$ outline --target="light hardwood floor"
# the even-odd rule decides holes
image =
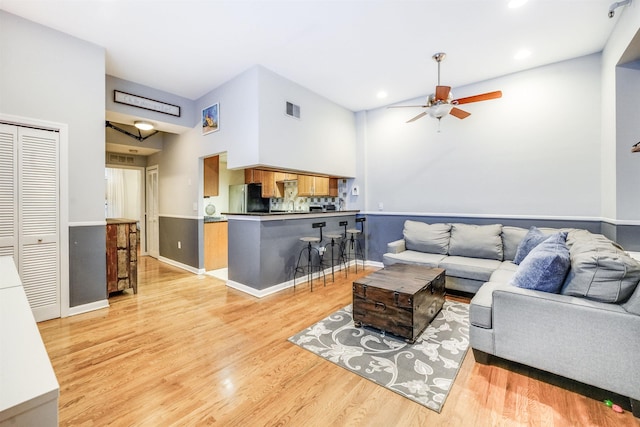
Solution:
[[[595,393],[590,388],[577,386],[560,382],[562,387],[555,385],[557,378],[521,366],[500,361],[488,366],[477,364],[469,351],[440,415],[289,343],[286,338],[351,302],[351,281],[356,277],[352,270],[348,278],[317,286],[310,292],[306,284],[260,299],[226,287],[224,282],[209,276],[198,276],[142,256],[139,262],[138,295],[127,292],[110,298],[110,308],[76,316],[39,323],[39,327],[61,387],[59,413],[61,425],[116,426],[216,425],[227,426],[640,426],[639,422],[627,411],[618,415],[599,400],[585,395]]]

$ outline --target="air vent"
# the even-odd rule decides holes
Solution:
[[[128,164],[132,165],[136,162],[135,161],[133,156],[129,156],[118,154],[109,153],[109,163],[113,163]]]
[[[287,101],[286,104],[286,114],[289,116],[300,119],[300,106],[299,106]]]

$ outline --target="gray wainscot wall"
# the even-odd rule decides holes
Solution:
[[[579,228],[588,230],[593,233],[603,234],[623,246],[624,250],[636,252],[640,251],[640,226],[618,226],[597,220],[564,220],[540,219],[484,218],[435,216],[389,214],[367,214],[365,223],[366,249],[366,259],[371,262],[382,262],[382,256],[386,251],[388,243],[402,238],[405,219],[430,223],[461,223],[482,225],[491,224],[498,224],[528,228],[532,226],[558,228]]]
[[[227,214],[229,239],[228,285],[235,288],[259,297],[293,286],[294,271],[301,250],[305,244],[299,240],[302,236],[319,236],[319,230],[311,227],[314,222],[327,222],[322,234],[344,232],[344,227],[339,226],[340,221],[348,221],[348,228],[357,228],[355,221],[357,211],[346,211],[342,212],[275,215]],[[295,284],[303,282],[307,278],[298,276]]]

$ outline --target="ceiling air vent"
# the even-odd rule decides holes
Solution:
[[[289,116],[300,119],[300,106],[299,106],[287,101],[286,104],[286,114]]]

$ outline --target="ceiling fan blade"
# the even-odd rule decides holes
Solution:
[[[406,122],[406,123],[410,123],[419,119],[428,114],[426,113],[428,112],[423,112],[419,114]]]
[[[471,115],[471,114],[465,111],[455,107],[453,107],[450,112],[451,115],[458,118],[459,119],[463,119]]]
[[[451,87],[447,86],[436,86],[436,90],[435,94],[436,100],[447,100],[448,97],[451,89]]]
[[[387,108],[419,108],[417,107],[424,108],[428,108],[428,106],[426,105],[401,105],[399,106],[387,106]]]
[[[500,98],[502,97],[502,91],[493,91],[495,92],[490,92],[482,94],[472,96],[458,99],[452,102],[458,105],[469,103],[482,101]]]

